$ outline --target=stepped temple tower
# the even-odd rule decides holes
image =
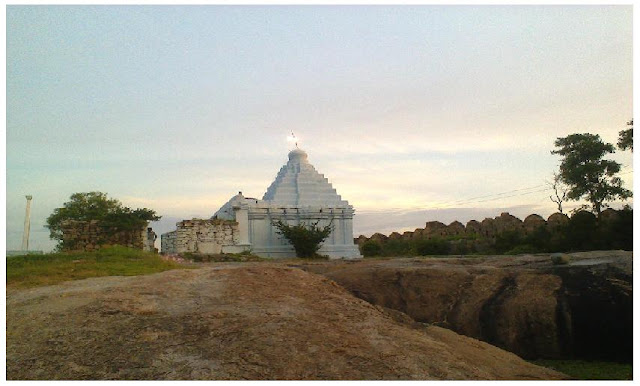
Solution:
[[[354,208],[339,195],[326,178],[309,163],[307,153],[297,148],[289,153],[289,160],[280,170],[261,200],[253,198],[244,197],[241,192],[234,196],[225,204],[208,220],[186,220],[177,224],[177,230],[162,235],[162,253],[178,253],[185,252],[204,253],[239,252],[247,250],[262,257],[295,257],[295,251],[288,241],[276,232],[273,222],[279,220],[292,225],[303,223],[308,225],[317,222],[320,227],[332,223],[333,231],[320,247],[319,254],[335,258],[361,258],[358,247],[354,244],[352,222],[354,214]]]

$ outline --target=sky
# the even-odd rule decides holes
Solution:
[[[6,249],[20,250],[27,194],[33,195],[30,249],[50,251],[55,245],[44,226],[49,215],[75,192],[101,191],[131,207],[151,207],[164,218],[153,226],[159,234],[170,230],[182,219],[207,218],[240,190],[246,196],[261,198],[294,146],[285,139],[293,130],[311,163],[356,210],[353,235],[413,230],[428,221],[481,220],[506,211],[522,219],[533,212],[546,217],[555,211],[547,184],[559,164],[559,156],[550,154],[556,138],[575,133],[590,132],[613,144],[632,116],[632,5],[444,6],[59,6],[7,5],[6,14]],[[627,188],[632,189],[632,153],[619,151],[609,157],[623,164],[621,175]]]

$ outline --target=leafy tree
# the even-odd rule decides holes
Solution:
[[[100,192],[89,192],[87,193],[75,193],[70,196],[70,200],[64,203],[62,208],[56,208],[46,221],[47,223],[46,227],[50,229],[50,238],[59,240],[59,248],[62,244],[63,234],[62,229],[65,222],[70,220],[83,221],[98,220],[101,226],[113,227],[122,230],[130,230],[143,227],[149,221],[158,221],[161,217],[156,215],[155,211],[146,208],[133,210],[122,205],[118,200],[108,198],[107,194]]]
[[[602,142],[600,135],[585,134],[573,134],[556,140],[555,145],[558,149],[550,153],[557,154],[563,157],[560,166],[560,178],[569,188],[567,199],[574,200],[585,199],[590,203],[594,213],[599,216],[603,208],[607,208],[606,201],[611,201],[618,198],[625,199],[632,196],[632,192],[622,187],[622,180],[615,175],[620,171],[620,164],[612,160],[602,159],[606,154],[615,152],[615,148],[611,144]]]
[[[621,150],[625,150],[630,149],[633,153],[633,119],[626,124],[631,128],[625,130],[619,131],[619,139],[617,145]]]
[[[322,227],[318,226],[319,220],[307,227],[304,221],[296,225],[289,225],[280,220],[273,221],[273,225],[277,228],[276,233],[280,234],[292,244],[295,250],[297,257],[306,258],[314,257],[321,246],[320,244],[327,239],[333,229],[332,223]]]

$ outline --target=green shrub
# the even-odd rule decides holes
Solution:
[[[478,239],[460,239],[456,240],[449,241],[449,254],[454,255],[466,255],[473,254],[478,252],[477,248],[480,244]]]
[[[450,249],[449,242],[439,238],[435,238],[431,239],[422,239],[415,242],[415,252],[419,255],[444,255],[448,254]]]
[[[514,255],[530,253],[537,253],[539,250],[535,247],[531,245],[527,244],[522,244],[524,245],[519,245],[504,253],[506,255]]]
[[[391,240],[387,240],[382,246],[383,249],[382,256],[406,256],[411,254],[411,244],[409,240],[399,239],[393,239]]]
[[[525,246],[529,246],[533,249],[520,253],[531,253],[546,252],[550,252],[552,235],[545,226],[539,226],[533,230],[530,234],[525,237],[523,241]]]
[[[620,249],[629,251],[633,250],[633,212],[630,208],[626,207],[625,208],[616,212],[616,216],[614,218],[605,220],[601,219],[598,220],[597,238],[599,242],[598,249]]]
[[[520,231],[514,230],[510,230],[497,234],[495,244],[494,246],[497,253],[504,254],[504,253],[513,249],[522,244],[522,235]]]
[[[281,235],[293,245],[297,257],[305,258],[318,257],[317,252],[321,246],[320,244],[329,236],[333,229],[332,224],[322,227],[318,226],[318,221],[308,226],[303,222],[296,225],[289,225],[279,220],[272,223],[277,228],[276,232]]]
[[[597,227],[597,219],[595,215],[586,211],[579,211],[571,216],[567,229],[566,235],[570,250],[582,251],[595,249],[596,244],[598,241],[598,237],[596,237]]]
[[[366,257],[380,256],[381,255],[383,250],[382,246],[379,242],[375,241],[367,241],[360,246],[360,251],[363,256]]]

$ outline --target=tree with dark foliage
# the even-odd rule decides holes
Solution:
[[[622,180],[616,175],[620,170],[620,164],[612,160],[604,159],[605,154],[613,153],[615,149],[612,144],[602,142],[600,135],[585,134],[572,134],[563,138],[557,138],[555,145],[558,149],[550,153],[557,154],[563,157],[560,166],[560,179],[570,187],[566,198],[573,200],[586,199],[591,205],[592,210],[598,217],[602,210],[607,207],[606,202],[618,199],[625,199],[632,196],[632,192],[622,187]]]
[[[630,149],[633,153],[633,119],[626,124],[631,127],[630,128],[623,130],[619,132],[619,139],[617,145],[621,150],[625,150]]]

